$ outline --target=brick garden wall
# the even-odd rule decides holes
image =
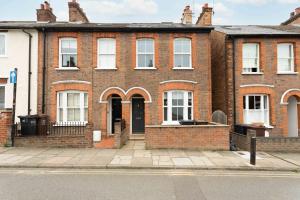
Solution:
[[[229,126],[221,125],[215,126],[209,125],[207,126],[146,126],[145,136],[146,148],[149,149],[170,149],[174,148],[185,149],[214,150],[229,150]]]
[[[0,146],[6,145],[9,134],[9,133],[12,117],[12,112],[9,110],[2,110],[4,111],[0,111]]]

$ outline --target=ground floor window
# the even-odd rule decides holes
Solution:
[[[269,126],[269,99],[268,95],[247,95],[243,97],[244,119],[244,123],[246,124],[261,123],[265,125],[265,126]]]
[[[163,104],[164,114],[164,123],[173,124],[177,124],[182,120],[192,120],[193,118],[193,96],[192,92],[186,91],[169,91],[164,93],[164,100]]]
[[[62,92],[59,92],[57,96],[57,121],[60,122],[87,122],[88,120],[88,94],[84,92],[72,91],[66,91]]]
[[[4,109],[5,107],[5,86],[0,86],[0,109]]]

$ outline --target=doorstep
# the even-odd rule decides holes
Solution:
[[[145,140],[145,134],[131,134],[129,138],[131,140]]]

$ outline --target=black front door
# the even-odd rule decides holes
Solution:
[[[112,101],[112,133],[116,132],[115,131],[114,126],[115,122],[120,122],[122,118],[122,108],[121,99],[117,98],[113,98]]]
[[[145,116],[144,109],[144,99],[140,98],[133,98],[132,101],[132,132],[135,133],[139,133],[143,134],[145,130],[145,119],[144,114]]]

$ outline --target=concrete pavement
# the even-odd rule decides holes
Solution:
[[[0,167],[5,168],[73,168],[108,169],[121,168],[168,169],[178,169],[182,168],[193,169],[217,169],[240,170],[258,170],[281,171],[300,171],[300,154],[279,154],[273,155],[262,152],[257,152],[257,165],[253,166],[249,164],[249,152],[211,151],[172,150],[146,150],[145,145],[143,141],[130,141],[126,146],[121,149],[58,149],[36,148],[0,148]]]

